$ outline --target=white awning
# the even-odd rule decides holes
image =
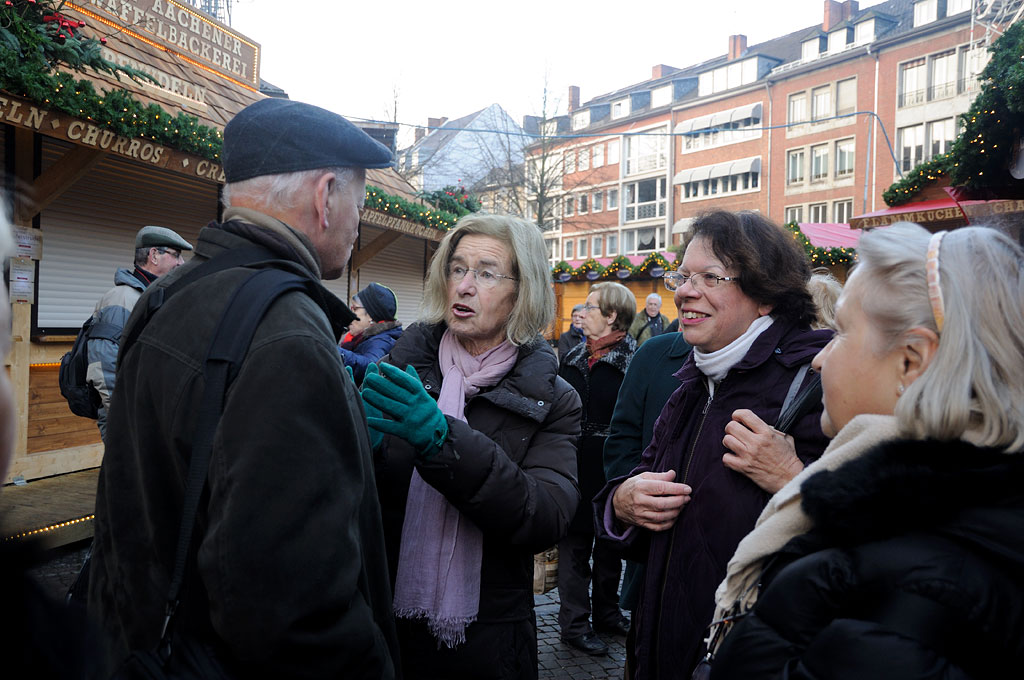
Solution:
[[[712,115],[709,127],[716,128],[727,126],[731,119],[731,111],[721,111],[723,112],[718,112]]]
[[[760,157],[752,157],[731,162],[729,172],[730,175],[751,172],[755,172],[759,173],[761,168],[761,161]]]
[[[689,168],[681,171],[674,176],[673,183],[678,185],[679,184],[684,184],[690,181],[694,170],[695,169]]]
[[[762,109],[762,104],[759,102],[747,105],[746,105],[733,109],[730,114],[730,121],[738,121],[750,118],[761,119]]]
[[[715,178],[729,176],[731,173],[730,169],[732,164],[727,162],[725,163],[716,164],[710,167],[710,178]]]

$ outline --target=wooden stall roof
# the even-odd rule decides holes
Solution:
[[[407,200],[420,202],[416,195],[416,189],[407,181],[393,168],[385,168],[381,169],[368,169],[366,180],[367,184],[375,186],[387,193],[398,196]]]
[[[142,102],[158,104],[173,114],[180,110],[197,117],[201,123],[221,129],[243,107],[265,97],[259,91],[260,45],[192,6],[172,0],[77,0],[65,3],[62,13],[86,22],[86,35],[107,40],[102,55],[112,62],[136,68],[156,77],[158,84],[87,72],[74,75],[94,82],[98,89],[128,89]]]

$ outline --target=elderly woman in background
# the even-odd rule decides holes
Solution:
[[[472,215],[461,219],[442,241],[428,271],[422,320],[410,326],[393,348],[386,363],[369,365],[362,390],[377,457],[376,475],[382,508],[405,678],[537,678],[537,649],[532,587],[533,554],[554,545],[565,535],[580,498],[576,481],[576,442],[579,435],[580,398],[557,373],[557,358],[539,332],[551,325],[555,307],[545,246],[537,225],[510,216]]]
[[[931,234],[916,225],[905,223],[864,234],[858,245],[859,262],[840,296],[835,339],[814,359],[824,387],[823,430],[834,438],[824,455],[779,492],[759,519],[757,528],[740,544],[718,593],[719,615],[736,619],[712,663],[712,678],[979,678],[1016,676],[1024,659],[1024,400],[1024,251],[1004,235],[981,227]]]
[[[388,353],[402,334],[401,323],[394,318],[397,312],[397,297],[391,289],[376,282],[372,282],[354,296],[350,309],[358,317],[349,327],[348,331],[351,337],[338,346],[344,364],[352,368],[355,384],[360,384],[364,376],[367,365],[377,361]]]
[[[637,678],[689,678],[704,652],[704,633],[714,611],[713,591],[724,576],[726,561],[752,526],[771,495],[824,450],[827,443],[819,424],[820,406],[795,421],[791,438],[772,428],[786,404],[804,383],[812,358],[828,342],[831,332],[809,330],[815,311],[807,286],[811,267],[789,234],[757,213],[719,211],[702,216],[694,221],[679,269],[665,277],[665,285],[674,292],[684,337],[695,349],[676,375],[681,383],[664,408],[639,466],[628,476],[611,480],[595,499],[599,538],[612,541],[647,563],[639,605],[635,613]]]
[[[835,310],[837,301],[842,291],[842,284],[829,273],[827,269],[819,268],[814,271],[808,283],[808,289],[814,302],[816,310],[816,318],[811,323],[811,329],[824,329],[835,330]]]
[[[593,285],[586,300],[582,325],[587,341],[571,349],[561,362],[558,373],[580,394],[582,401],[581,438],[576,452],[581,497],[588,501],[604,486],[603,449],[621,383],[636,348],[636,342],[628,333],[635,314],[636,300],[632,292],[620,283],[604,282]],[[604,543],[594,544],[594,526],[590,502],[583,502],[578,508],[567,535],[559,542],[558,583],[560,604],[559,621],[562,640],[587,654],[602,655],[608,653],[608,646],[594,631],[625,635],[629,624],[619,610],[618,589],[622,559]]]

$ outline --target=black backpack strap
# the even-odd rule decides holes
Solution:
[[[88,329],[86,340],[109,340],[118,343],[123,329],[119,326],[105,322],[101,322],[94,320]]]
[[[788,432],[795,422],[808,413],[816,406],[821,404],[822,395],[821,376],[816,372],[811,371],[811,378],[803,390],[799,389],[804,378],[810,369],[810,364],[802,365],[796,375],[785,400],[778,419],[775,425],[775,429],[784,433]]]
[[[200,406],[198,420],[192,440],[192,450],[171,582],[167,597],[167,605],[159,649],[168,656],[170,652],[170,624],[178,605],[201,496],[206,484],[209,463],[215,432],[221,417],[226,389],[244,359],[257,326],[268,308],[279,296],[291,291],[301,290],[311,294],[315,292],[315,281],[297,274],[277,269],[261,269],[249,276],[230,298],[214,333],[204,367],[204,390]]]

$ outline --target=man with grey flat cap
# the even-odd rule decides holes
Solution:
[[[97,303],[94,312],[98,324],[108,324],[107,329],[111,331],[102,337],[90,337],[87,344],[89,361],[87,380],[100,395],[101,404],[98,410],[98,425],[102,439],[106,438],[107,415],[115,381],[115,373],[119,342],[118,338],[143,291],[156,279],[184,263],[182,256],[183,251],[190,251],[194,248],[174,230],[158,226],[145,226],[137,232],[135,242],[134,269],[120,268],[115,272],[114,287],[105,293]]]
[[[356,315],[319,282],[340,276],[355,240],[364,199],[366,169],[391,166],[392,153],[342,117],[314,106],[284,99],[264,99],[241,110],[225,127],[223,140],[224,218],[201,229],[192,261],[157,281],[145,292],[124,332],[132,340],[122,351],[98,487],[88,608],[106,630],[106,663],[114,670],[132,651],[153,649],[160,638],[188,469],[204,386],[203,365],[225,307],[253,271],[275,269],[300,277],[305,287],[277,296],[260,319],[243,360],[228,383],[212,446],[205,493],[199,506],[181,601],[172,623],[175,633],[204,643],[233,677],[394,678],[400,675],[379,501],[374,483],[371,450],[359,395],[338,356],[337,340]]]

